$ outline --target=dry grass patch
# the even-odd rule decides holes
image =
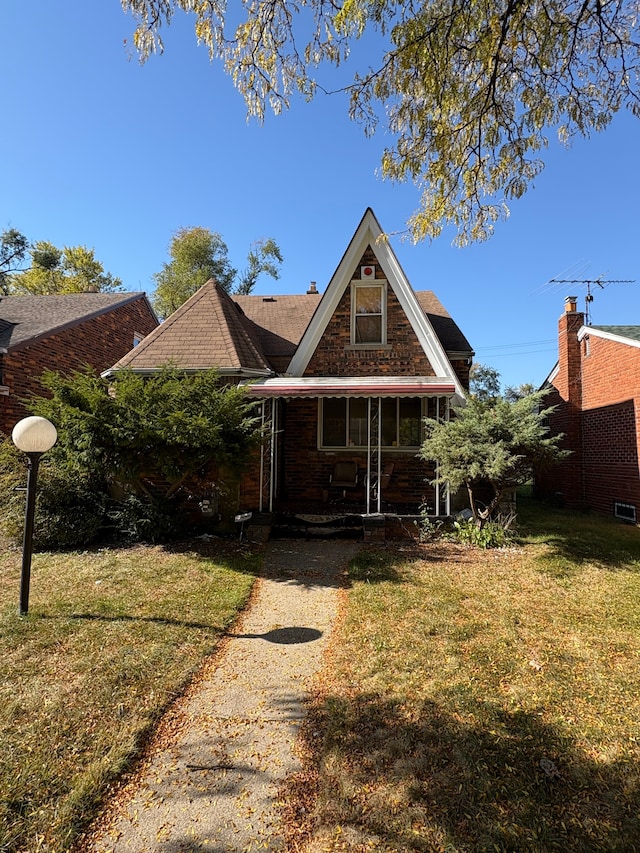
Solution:
[[[303,813],[295,810],[296,782],[292,781],[290,850],[319,851],[519,851],[640,851],[640,534],[638,530],[566,514],[546,520],[532,508],[521,544],[512,550],[488,552],[444,544],[402,548],[393,545],[364,551],[352,566],[346,612],[312,706],[306,741],[306,783],[314,792]]]
[[[0,754],[0,851],[68,851],[97,809],[109,786],[134,761],[153,725],[219,643],[220,635],[247,600],[261,558],[236,544],[217,543],[169,550],[160,547],[59,554],[34,555],[29,616],[17,616],[21,554],[5,550],[0,555],[0,730],[3,747]]]

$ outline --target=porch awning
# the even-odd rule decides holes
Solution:
[[[438,377],[398,377],[377,376],[373,377],[276,377],[263,380],[247,385],[249,395],[263,398],[282,397],[286,398],[297,397],[338,397],[342,396],[361,397],[444,396],[453,395],[457,392],[454,383]]]

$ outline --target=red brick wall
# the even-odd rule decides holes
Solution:
[[[640,476],[638,462],[640,447],[640,348],[589,335],[589,354],[585,354],[586,342],[582,342],[581,355],[582,377],[583,441],[586,498],[589,506],[600,511],[612,513],[615,500],[635,504],[640,519]]]
[[[88,364],[100,372],[112,366],[132,348],[134,333],[146,335],[158,325],[145,297],[139,299],[18,349],[3,356],[3,384],[9,387],[9,396],[0,396],[0,431],[9,434],[16,422],[30,413],[22,403],[22,399],[44,394],[39,377],[47,369],[67,374]]]
[[[551,418],[551,431],[568,433],[563,445],[574,451],[567,461],[536,480],[538,490],[546,492],[561,492],[567,505],[612,514],[614,501],[635,504],[640,519],[640,348],[605,339],[593,334],[589,335],[588,350],[586,341],[577,342],[577,328],[572,327],[564,345],[561,332],[559,357],[560,369],[554,383],[556,390],[548,399],[551,404],[559,403],[558,411]],[[574,317],[583,319],[583,315],[576,313]]]

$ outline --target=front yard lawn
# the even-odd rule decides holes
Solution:
[[[204,658],[213,653],[223,632],[246,601],[261,559],[236,543],[220,542],[186,548],[137,547],[132,549],[34,555],[28,618],[17,616],[21,554],[15,551],[0,551],[0,837],[0,849],[6,853],[66,852],[94,814],[111,783],[131,764],[161,714],[195,674]]]
[[[603,519],[547,510],[526,501],[521,504],[521,541],[509,551],[479,551],[445,543],[399,547],[397,543],[364,550],[352,566],[345,616],[337,632],[304,732],[305,769],[284,792],[292,851],[440,851],[450,853],[501,851],[527,853],[640,850],[640,530]]]

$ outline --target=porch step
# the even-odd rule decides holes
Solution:
[[[271,530],[271,538],[310,538],[317,539],[321,538],[334,539],[338,538],[359,539],[363,538],[362,515],[310,514],[276,514]]]

